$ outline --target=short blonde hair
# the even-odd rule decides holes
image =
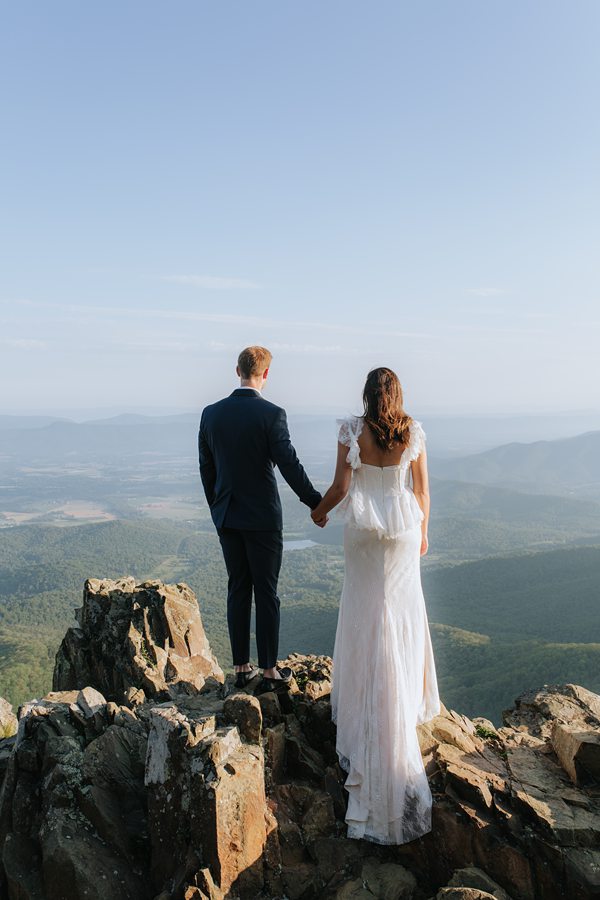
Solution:
[[[242,378],[246,379],[255,376],[262,375],[269,366],[272,360],[272,355],[270,351],[264,347],[260,346],[250,346],[241,351],[238,358],[238,365],[240,372]]]

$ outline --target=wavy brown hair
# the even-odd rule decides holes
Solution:
[[[377,444],[382,450],[391,451],[400,443],[407,443],[409,436],[408,430],[413,419],[404,411],[402,387],[396,374],[390,369],[386,367],[380,367],[372,370],[368,373],[363,392],[364,420],[370,428],[375,438]]]

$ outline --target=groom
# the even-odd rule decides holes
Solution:
[[[261,398],[261,392],[267,380],[272,355],[265,347],[251,346],[240,352],[236,371],[241,385],[229,396],[205,408],[202,413],[198,438],[200,474],[213,521],[217,529],[228,574],[227,618],[237,687],[245,687],[257,674],[256,668],[250,666],[250,623],[253,590],[256,610],[256,639],[259,665],[264,671],[258,691],[288,689],[292,676],[291,669],[276,667],[279,637],[280,605],[277,589],[283,549],[281,504],[273,468],[277,465],[283,477],[302,502],[314,510],[322,496],[312,485],[298,459],[290,440],[285,410]],[[326,518],[316,523],[322,528],[326,523]]]

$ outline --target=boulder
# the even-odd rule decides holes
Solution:
[[[102,751],[98,743],[109,741],[110,728],[96,736],[86,727],[84,711],[73,700],[73,693],[68,692],[33,701],[22,706],[14,750],[9,761],[0,802],[0,845],[9,900],[40,897],[46,900],[86,897],[116,896],[136,900],[146,897],[142,871],[145,852],[143,786],[139,764],[136,783],[128,789],[121,772],[130,770],[135,760],[133,749],[128,744],[118,751],[113,743]],[[106,729],[105,721],[98,725]]]
[[[494,895],[486,891],[471,887],[444,887],[437,892],[436,900],[494,900]]]
[[[551,736],[552,745],[559,762],[571,779],[574,784],[579,785],[594,781],[600,781],[600,732],[578,724],[565,724],[554,720],[552,725]]]
[[[17,718],[14,713],[12,706],[8,701],[1,697],[0,698],[0,740],[11,737],[17,732]]]
[[[200,867],[208,868],[217,888],[225,894],[236,883],[249,891],[262,885],[262,854],[266,841],[264,766],[262,748],[255,744],[242,744],[237,726],[208,727],[206,722],[184,714],[172,704],[152,709],[145,769],[151,851],[151,880],[157,892],[168,884],[177,893],[195,878]],[[173,873],[177,873],[177,881],[173,883]]]
[[[237,725],[240,733],[246,740],[252,743],[260,743],[262,728],[262,718],[261,705],[256,697],[243,693],[228,696],[225,700],[223,706],[223,715],[226,720]]]
[[[511,900],[510,896],[483,870],[474,866],[470,866],[455,871],[448,883],[447,887],[455,887],[470,888],[485,892],[491,895],[498,900]]]
[[[367,900],[375,898],[379,900],[412,900],[417,890],[417,881],[413,874],[402,866],[396,863],[383,862],[376,858],[369,858],[364,861],[359,877],[347,881],[338,888],[335,894],[335,900]]]
[[[486,719],[472,720],[443,705],[437,717],[417,727],[419,744],[433,799],[431,831],[409,844],[383,847],[347,838],[345,775],[338,762],[330,699],[332,660],[295,653],[282,662],[295,673],[290,692],[259,695],[235,690],[231,678],[226,683],[205,637],[196,600],[186,586],[123,580],[87,582],[78,628],[70,629],[58,653],[53,691],[20,707],[16,735],[0,741],[0,896],[13,900],[81,900],[110,897],[138,900],[263,900],[285,896],[292,900],[379,898],[387,900],[537,900],[585,900],[600,895],[600,801],[598,773],[600,697],[577,685],[547,686],[520,695],[498,729]]]
[[[115,581],[92,579],[85,582],[82,607],[77,612],[78,627],[69,628],[57,654],[53,680],[54,691],[71,690],[87,685],[102,693],[107,699],[120,703],[125,700],[131,705],[151,698],[166,699],[200,692],[208,681],[223,682],[224,676],[210,648],[202,623],[196,597],[185,584],[167,585],[160,582],[145,582],[137,585],[131,577]]]

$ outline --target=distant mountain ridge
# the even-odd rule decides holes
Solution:
[[[600,429],[600,413],[593,411],[551,417],[543,415],[488,416],[423,415],[411,409],[411,413],[423,423],[427,435],[429,455],[437,461],[456,460],[508,445],[507,440],[519,441],[523,444],[534,441],[560,440]],[[0,439],[5,445],[10,430],[20,434],[22,439],[14,439],[12,446],[28,452],[36,430],[61,425],[67,427],[70,442],[81,439],[81,449],[78,443],[70,448],[84,451],[90,439],[90,429],[108,428],[123,429],[122,436],[130,441],[137,426],[146,439],[150,433],[145,429],[153,428],[157,431],[156,442],[169,448],[173,445],[173,436],[159,434],[157,429],[186,429],[192,434],[197,428],[201,411],[200,405],[196,411],[158,414],[127,412],[109,416],[87,417],[83,420],[77,417],[0,415]],[[301,414],[287,410],[292,438],[301,457],[335,457],[336,432],[336,413]],[[338,416],[352,412],[359,413],[358,408],[338,411]]]
[[[67,423],[73,421],[67,418],[51,416],[35,415],[28,416],[24,415],[0,415],[0,430],[26,430],[43,428],[56,422]]]
[[[155,416],[133,413],[124,413],[110,417],[95,419],[90,419],[80,423],[82,425],[97,426],[108,425],[117,426],[122,425],[126,426],[141,425],[158,425],[187,424],[192,423],[197,426],[200,416],[200,410],[196,413],[184,413],[168,415]]]
[[[549,441],[538,441],[528,444],[513,442],[480,453],[451,460],[437,460],[431,465],[435,475],[443,478],[513,488],[523,491],[556,493],[573,492],[581,496],[600,496],[600,431],[591,431],[577,436]]]
[[[441,686],[448,703],[458,704],[467,714],[476,713],[495,719],[512,696],[535,675],[535,682],[581,681],[600,691],[600,624],[597,601],[600,584],[600,545],[546,550],[430,567],[423,570],[423,582]],[[68,528],[29,526],[0,530],[0,695],[15,703],[48,689],[50,667],[62,631],[70,622],[84,575],[115,577],[124,570],[141,579],[158,578],[188,583],[200,598],[204,620],[212,644],[221,659],[229,664],[230,654],[226,623],[226,573],[216,534],[200,532],[166,520],[143,520],[135,522],[117,521]],[[343,573],[342,547],[323,545],[285,555],[280,590],[282,603],[281,654],[292,651],[328,653],[332,652]]]

